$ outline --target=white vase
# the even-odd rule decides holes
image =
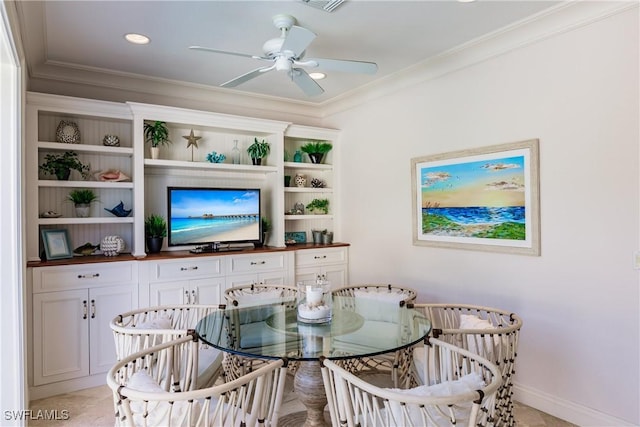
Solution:
[[[155,147],[152,146],[150,149],[151,155],[151,159],[155,159],[154,160],[159,158],[159,155],[160,147],[157,146]]]
[[[75,208],[76,217],[83,218],[89,217],[90,209],[90,205],[88,204],[77,204],[76,203]]]

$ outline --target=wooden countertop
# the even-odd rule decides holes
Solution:
[[[103,255],[77,256],[72,258],[46,261],[31,261],[27,262],[27,267],[37,267],[71,265],[105,262],[140,261],[175,259],[191,257],[239,255],[266,253],[312,249],[318,249],[350,246],[350,243],[338,243],[326,244],[300,243],[283,247],[275,247],[267,246],[231,251],[208,252],[202,253],[192,253],[187,250],[171,251],[165,251],[154,254],[148,254],[144,257],[135,257],[129,253],[125,253],[115,256],[108,257]]]

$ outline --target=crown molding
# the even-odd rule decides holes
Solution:
[[[363,87],[327,101],[319,105],[322,110],[323,117],[330,116],[407,88],[477,64],[492,58],[566,32],[571,31],[638,7],[640,3],[636,0],[616,1],[599,1],[579,0],[562,3],[499,30],[475,39],[427,60],[383,78]]]

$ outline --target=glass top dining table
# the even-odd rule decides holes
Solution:
[[[286,358],[290,360],[309,361],[317,360],[322,356],[331,359],[344,359],[390,353],[413,345],[421,341],[430,331],[431,325],[422,312],[406,307],[402,302],[375,298],[334,296],[331,321],[326,323],[307,323],[297,320],[296,300],[272,300],[250,306],[230,307],[215,312],[200,320],[195,329],[201,341],[226,352],[249,357],[268,359]]]
[[[316,324],[297,320],[297,307],[295,299],[264,300],[257,304],[236,307],[228,306],[201,319],[194,330],[202,341],[225,352],[251,358],[272,359],[286,358],[291,361],[299,361],[294,380],[294,387],[299,399],[308,410],[296,419],[295,413],[290,420],[281,419],[279,425],[284,426],[302,425],[303,418],[305,426],[327,426],[324,410],[326,403],[319,362],[321,356],[331,359],[348,359],[374,356],[405,349],[423,340],[431,330],[431,323],[421,312],[408,307],[402,301],[380,298],[333,296],[331,322]]]

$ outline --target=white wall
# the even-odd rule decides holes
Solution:
[[[418,288],[420,301],[471,303],[498,307],[518,313],[524,320],[516,369],[517,399],[582,425],[606,425],[639,424],[639,279],[632,265],[632,253],[639,249],[639,129],[638,8],[565,32],[437,78],[433,78],[327,119],[325,125],[343,130],[343,235],[352,245],[350,252],[351,282],[391,282]],[[541,235],[542,255],[538,257],[412,246],[410,158],[419,156],[534,138],[540,139]]]
[[[0,298],[0,336],[2,336],[2,350],[0,354],[0,407],[2,411],[0,424],[4,426],[23,425],[22,421],[17,413],[26,408],[27,396],[25,366],[25,342],[24,311],[25,289],[19,285],[23,277],[23,261],[21,216],[22,216],[20,187],[22,178],[21,157],[21,125],[22,109],[21,84],[22,70],[16,50],[16,45],[10,33],[9,14],[2,3],[0,7],[0,144],[2,148],[2,155],[0,159],[0,198],[2,205],[0,212]]]

